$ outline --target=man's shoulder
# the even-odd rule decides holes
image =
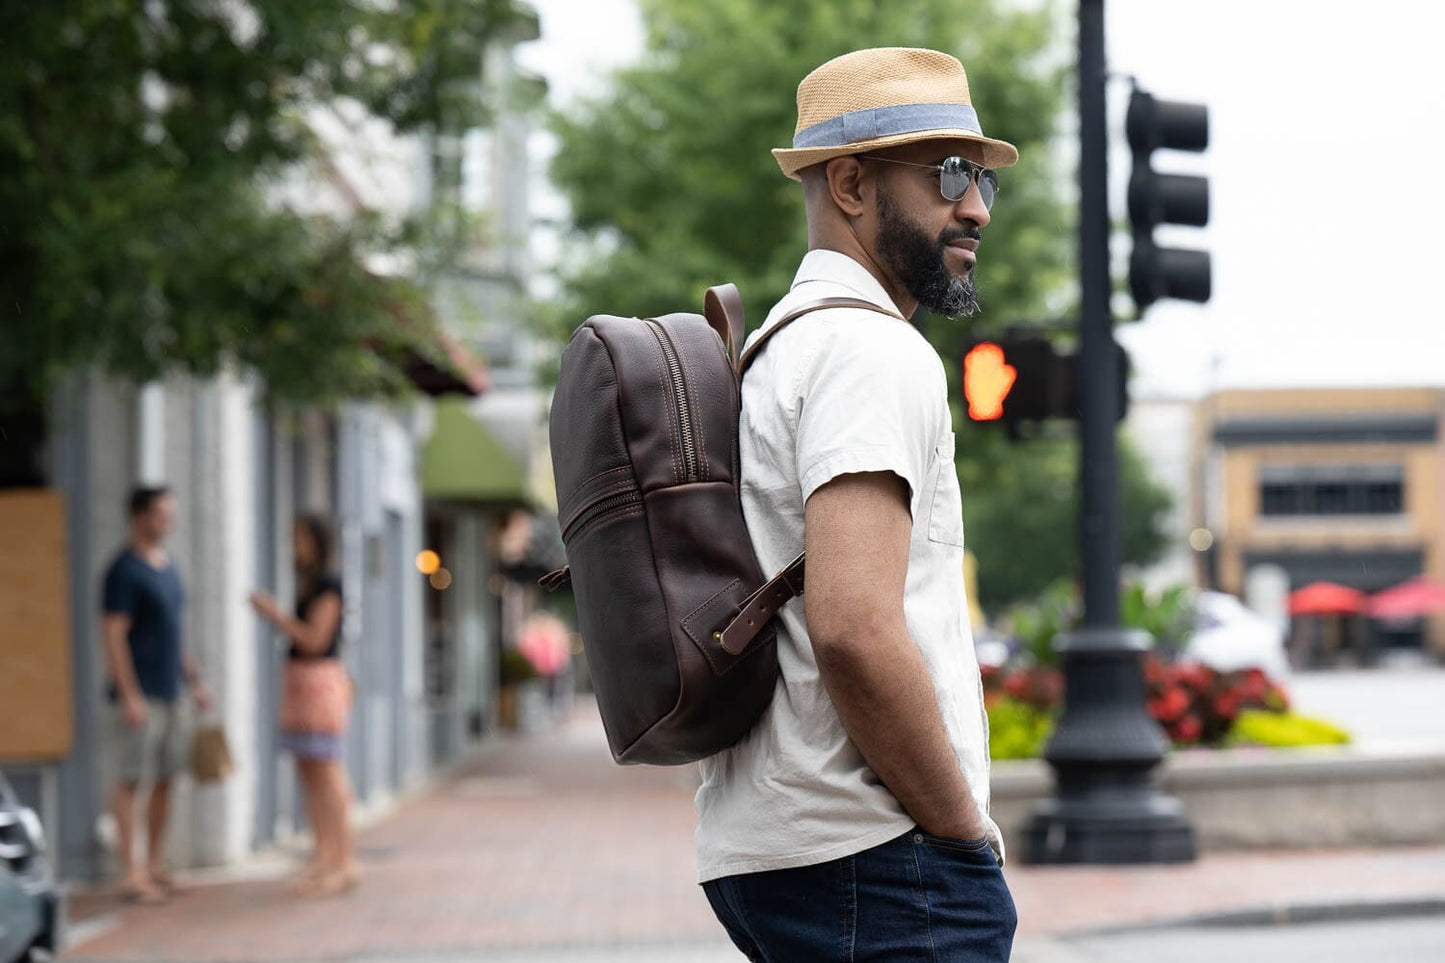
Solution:
[[[136,573],[139,562],[129,548],[123,548],[114,553],[105,569],[105,575],[107,579],[115,577],[133,577]]]
[[[910,324],[896,317],[857,307],[827,309],[826,317],[820,317],[817,324],[809,326],[803,340],[811,343],[813,366],[819,375],[846,369],[861,369],[880,381],[918,382],[920,387],[928,386],[942,371],[941,362],[929,342]]]

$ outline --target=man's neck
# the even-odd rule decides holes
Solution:
[[[167,559],[166,553],[161,543],[155,540],[148,540],[138,535],[132,535],[130,543],[130,550],[138,557],[155,567],[163,565]]]
[[[827,250],[847,256],[864,268],[880,285],[904,318],[912,318],[919,306],[918,301],[903,287],[891,279],[880,263],[864,249],[851,234],[845,237],[810,239],[810,250]]]

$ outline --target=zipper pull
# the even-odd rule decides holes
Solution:
[[[564,566],[563,568],[553,571],[541,578],[538,583],[540,587],[549,592],[554,592],[571,581],[570,566]]]

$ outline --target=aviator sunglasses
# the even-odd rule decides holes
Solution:
[[[948,157],[938,164],[921,164],[868,154],[860,154],[862,158],[938,171],[940,192],[944,198],[952,202],[961,201],[966,194],[971,183],[976,183],[984,209],[990,211],[998,191],[997,173],[993,170],[974,163],[964,158],[956,156]]]

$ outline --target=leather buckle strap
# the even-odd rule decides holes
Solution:
[[[736,656],[741,654],[774,615],[791,599],[803,595],[805,579],[805,554],[800,554],[789,564],[744,601],[738,613],[727,626],[716,635],[716,639],[729,654]]]

